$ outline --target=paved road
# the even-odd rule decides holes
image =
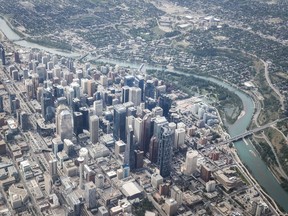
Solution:
[[[265,77],[267,82],[274,92],[278,95],[281,105],[281,109],[283,110],[285,109],[284,102],[284,98],[282,94],[280,93],[279,89],[274,86],[271,81],[269,74],[269,64],[265,61],[261,59],[259,60],[264,64],[265,70]]]

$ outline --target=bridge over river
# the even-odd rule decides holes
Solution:
[[[228,139],[219,143],[214,145],[215,146],[219,146],[227,144],[233,142],[235,142],[251,135],[254,133],[261,131],[275,124],[284,120],[288,119],[288,117],[284,117],[286,118],[279,119],[274,121],[261,126],[250,130],[243,133],[230,138],[231,139]]]

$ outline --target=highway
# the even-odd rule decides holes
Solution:
[[[270,77],[269,76],[269,69],[268,71],[269,64],[265,61],[261,59],[260,59],[264,65],[265,69],[265,76],[266,80],[270,87],[278,96],[281,104],[281,109],[284,110],[285,108],[284,102],[284,98],[282,94],[280,93],[279,89],[275,87],[271,81]]]

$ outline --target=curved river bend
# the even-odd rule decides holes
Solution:
[[[254,177],[258,182],[273,199],[288,213],[288,193],[284,191],[261,158],[256,152],[256,150],[253,145],[249,142],[245,143],[243,141],[239,141],[235,143],[238,154],[241,160],[249,169]],[[254,103],[252,99],[248,95],[224,82],[210,77],[205,77],[197,76],[197,77],[208,80],[224,87],[228,90],[233,92],[237,94],[241,99],[243,103],[244,107],[245,115],[238,119],[234,124],[230,125],[226,125],[229,133],[232,137],[239,134],[245,132],[247,127],[250,123],[252,119],[254,110]],[[76,57],[80,55],[77,53],[70,53],[64,52],[60,50],[49,48],[33,43],[23,40],[13,31],[1,17],[0,19],[0,29],[6,36],[9,40],[14,41],[15,44],[28,48],[36,48],[44,50],[53,54],[69,57]],[[141,64],[135,64],[122,62],[109,59],[99,59],[99,61],[105,62],[113,64],[117,64],[120,66],[128,66],[132,68],[139,68]],[[162,70],[162,68],[157,68],[148,66],[147,69],[153,69]]]

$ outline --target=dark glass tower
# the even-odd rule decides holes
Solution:
[[[172,129],[167,125],[165,125],[161,127],[161,132],[159,141],[158,156],[158,164],[160,172],[160,175],[165,178],[166,177],[170,176],[171,165],[172,153],[173,144],[174,138],[174,133]]]
[[[126,142],[126,107],[121,104],[119,104],[114,106],[114,117],[113,132],[113,136],[115,140],[119,140],[119,139],[125,142]]]
[[[3,97],[4,96],[0,95],[0,112],[3,112],[4,110]]]
[[[170,97],[166,95],[161,95],[159,98],[159,105],[163,110],[163,116],[167,117],[168,119],[169,115],[169,110],[171,109],[172,101]]]
[[[83,114],[80,112],[74,112],[73,114],[74,130],[74,134],[77,136],[82,133],[83,133]]]
[[[122,103],[125,103],[129,101],[129,87],[127,86],[123,86],[122,89]]]
[[[155,90],[154,84],[152,80],[147,80],[145,88],[145,97],[147,97],[154,98]]]
[[[134,78],[135,80],[134,76],[130,75],[128,75],[124,77],[124,85],[126,86],[133,87],[134,85]]]
[[[83,115],[83,129],[88,130],[89,130],[89,112],[88,108],[84,107],[80,107],[79,109],[79,113],[80,111]]]
[[[5,65],[6,63],[5,58],[6,60],[5,52],[4,48],[2,44],[0,44],[0,57],[2,61],[2,64]]]
[[[135,79],[135,83],[134,81],[135,86],[140,88],[141,90],[141,100],[143,103],[144,99],[144,86],[145,84],[143,76],[139,75],[137,75]]]
[[[135,156],[134,149],[135,151],[134,140],[134,133],[133,129],[131,125],[129,125],[129,131],[127,135],[127,142],[125,150],[124,161],[124,165],[128,165],[130,168],[130,170],[134,170],[135,168]]]
[[[55,110],[54,112],[53,96],[52,93],[46,89],[44,89],[42,93],[41,102],[41,111],[42,117],[43,117],[45,121],[51,121],[54,117]]]

